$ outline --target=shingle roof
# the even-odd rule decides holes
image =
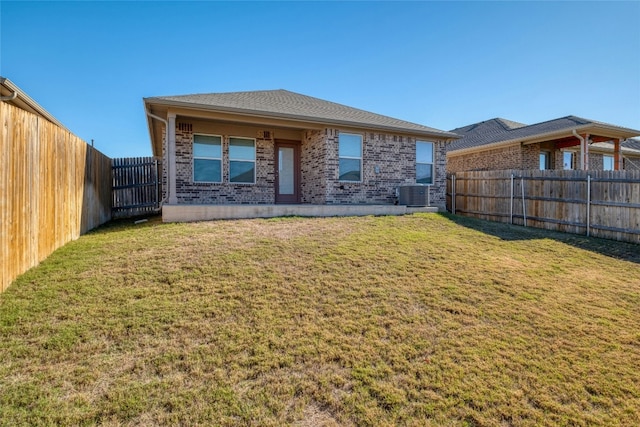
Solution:
[[[503,141],[508,141],[520,139],[525,139],[554,132],[559,132],[564,130],[569,131],[578,127],[588,125],[602,126],[610,128],[614,128],[625,129],[614,125],[575,116],[564,117],[530,125],[523,125],[519,123],[507,121],[503,119],[494,119],[455,129],[451,131],[459,134],[464,137],[452,143],[448,148],[449,152],[457,150],[486,145]],[[514,123],[516,127],[509,128],[505,126],[505,122]]]
[[[465,148],[483,145],[495,140],[499,140],[507,135],[511,130],[527,126],[524,124],[500,118],[495,118],[481,122],[476,123],[452,130],[450,132],[462,135],[462,138],[453,142],[449,145],[448,151]]]
[[[284,90],[266,90],[258,91],[199,94],[145,98],[145,102],[196,107],[219,111],[256,114],[265,116],[287,118],[298,120],[305,120],[363,127],[381,128],[407,132],[408,131],[437,135],[449,138],[457,138],[455,134],[414,123],[354,108],[340,104]]]

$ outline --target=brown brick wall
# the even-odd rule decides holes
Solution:
[[[301,152],[300,156],[301,168],[301,182],[300,187],[302,203],[321,204],[326,204],[326,178],[328,173],[326,165],[327,146],[326,141],[326,130],[322,130],[314,131],[310,130],[305,132],[301,145]]]
[[[415,138],[399,135],[381,133],[348,131],[363,134],[363,156],[362,183],[338,181],[339,162],[338,157],[338,140],[339,130],[326,128],[322,130],[309,130],[302,132],[300,151],[301,173],[301,203],[326,204],[348,204],[352,203],[391,204],[396,202],[396,189],[399,185],[415,183]],[[193,164],[192,145],[194,131],[176,129],[176,190],[179,204],[271,204],[275,202],[274,139],[256,139],[256,184],[233,184],[228,182],[229,173],[228,154],[228,137],[223,137],[222,183],[193,183]],[[434,184],[430,190],[431,205],[445,205],[446,161],[445,142],[434,141]]]
[[[403,184],[415,184],[415,148],[416,138],[401,135],[371,132],[348,132],[363,134],[362,182],[347,182],[339,180],[339,166],[338,151],[339,129],[327,129],[327,167],[328,171],[327,186],[327,203],[371,203],[388,204],[396,202],[396,188]],[[446,179],[446,154],[444,148],[444,142],[432,141],[434,145],[434,184],[429,191],[432,205],[444,205],[445,201]]]
[[[193,157],[192,153],[193,141],[193,131],[183,131],[176,129],[176,188],[178,203],[187,204],[207,204],[211,203],[232,204],[270,204],[275,202],[274,177],[274,145],[272,139],[256,139],[256,184],[241,184],[229,183],[229,173],[228,152],[229,148],[228,137],[223,137],[222,146],[223,159],[222,164],[222,183],[199,183],[193,182]]]
[[[464,171],[522,169],[523,159],[523,147],[516,145],[503,148],[454,156],[448,156],[447,161],[447,172],[452,173]],[[536,162],[535,169],[539,169],[539,151],[536,155]],[[531,163],[531,152],[527,149],[527,161]]]

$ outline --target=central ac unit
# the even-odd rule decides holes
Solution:
[[[398,204],[402,205],[419,207],[428,206],[430,202],[429,197],[429,192],[430,186],[417,184],[410,185],[405,185],[398,187],[397,194],[398,192]]]

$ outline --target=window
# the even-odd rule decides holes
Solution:
[[[551,169],[551,153],[547,151],[541,151],[540,153],[539,162],[539,166],[540,170],[546,170]]]
[[[603,170],[607,171],[611,171],[614,170],[614,156],[604,155],[603,158]]]
[[[416,183],[423,184],[433,184],[433,142],[416,141]]]
[[[346,181],[361,181],[362,157],[362,135],[345,133],[339,133],[339,180]]]
[[[194,182],[199,182],[218,183],[222,181],[222,162],[221,137],[213,135],[202,135],[194,134],[193,147],[193,178]]]
[[[574,169],[574,153],[569,151],[565,151],[564,153],[563,151],[563,169],[566,170],[570,170]]]
[[[256,159],[255,140],[247,138],[229,137],[229,181],[233,183],[255,183],[255,169]]]

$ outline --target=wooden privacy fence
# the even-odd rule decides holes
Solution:
[[[5,290],[17,276],[38,263],[59,247],[111,218],[111,160],[68,131],[38,116],[0,101],[0,216],[0,291]]]
[[[160,199],[160,186],[158,170],[158,161],[152,157],[138,157],[134,158],[122,158],[112,159],[113,192],[112,199],[112,217],[119,218],[154,213],[158,211]]]
[[[640,171],[622,171],[509,170],[505,171],[486,171],[458,172],[447,177],[447,209],[456,214],[509,223],[630,242],[640,243]]]

